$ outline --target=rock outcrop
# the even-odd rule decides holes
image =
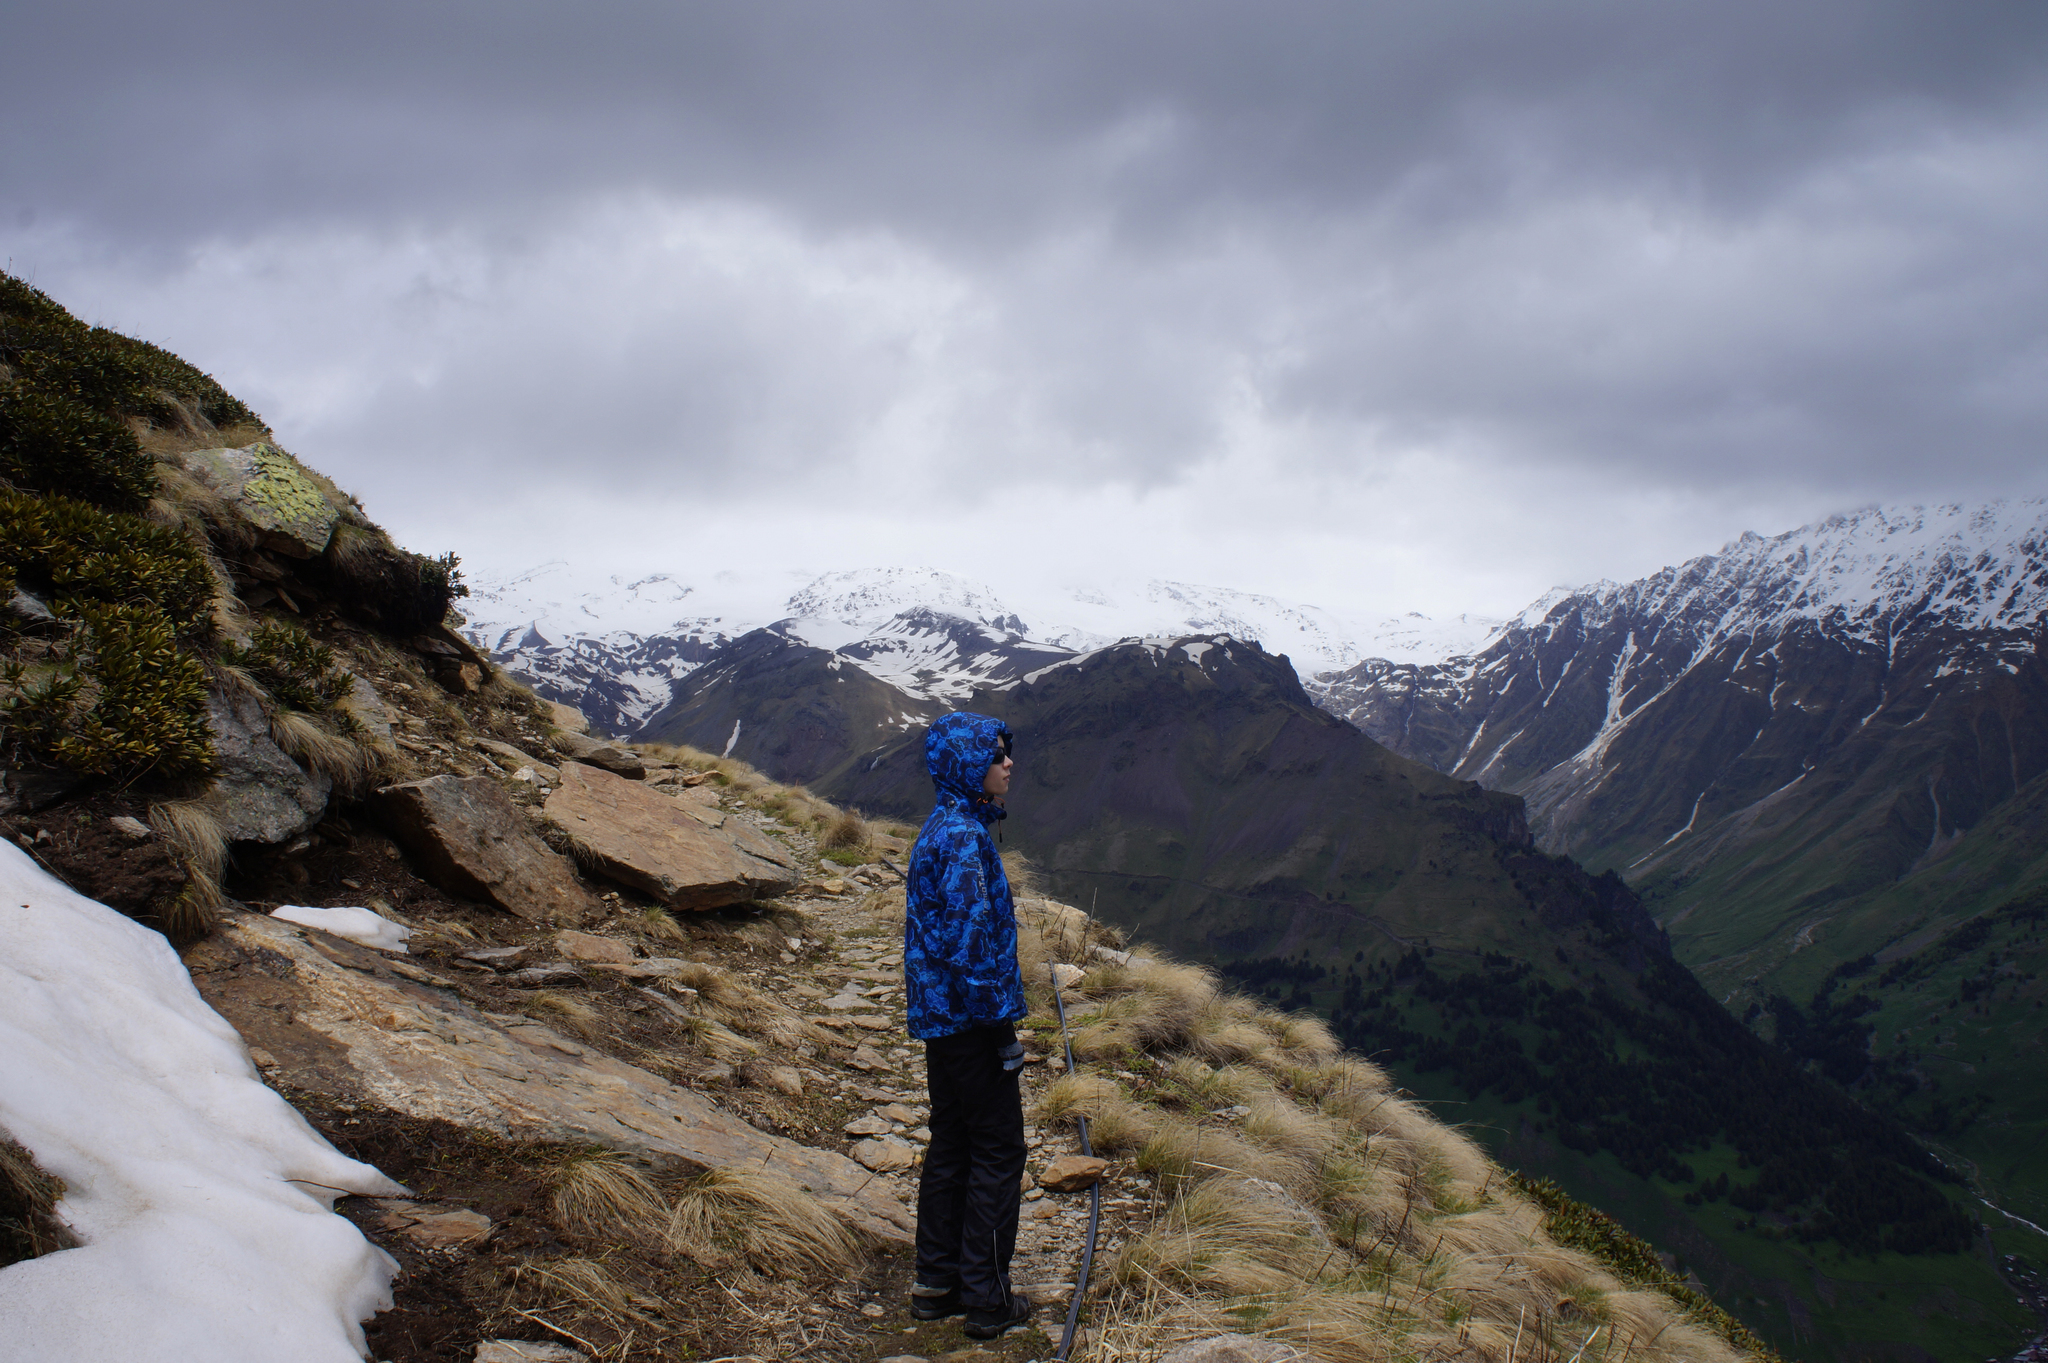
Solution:
[[[554,742],[558,750],[573,761],[588,764],[634,780],[645,779],[647,768],[639,754],[620,744],[592,738],[583,734],[565,731],[557,735]]]
[[[447,892],[494,904],[530,921],[582,922],[596,910],[595,898],[581,885],[571,865],[533,833],[530,821],[491,778],[442,775],[380,788],[376,795],[376,808],[395,837],[411,851],[425,875]]]
[[[570,761],[561,768],[562,785],[546,800],[545,814],[568,833],[579,859],[611,878],[648,894],[671,908],[708,909],[779,894],[795,888],[800,878],[789,852],[740,818],[699,801],[672,797],[602,769]]]
[[[888,1243],[908,1243],[913,1221],[904,1207],[851,1159],[761,1132],[698,1094],[609,1057],[525,1017],[484,1013],[461,1000],[455,983],[412,963],[266,917],[236,913],[216,936],[187,954],[200,993],[239,1030],[245,1042],[285,1068],[298,1088],[343,1101],[367,1102],[415,1117],[440,1119],[514,1138],[588,1143],[699,1168],[743,1167],[780,1176],[814,1195],[860,1230]]]
[[[263,547],[299,559],[310,559],[325,551],[341,513],[322,488],[293,457],[269,443],[260,442],[239,449],[218,448],[195,451],[184,456],[186,467],[214,491],[261,534]]]
[[[208,698],[209,717],[213,729],[216,765],[214,784],[205,799],[220,819],[223,835],[231,842],[281,843],[306,831],[325,814],[332,784],[326,776],[305,771],[272,740],[262,707],[253,697],[212,692]]]

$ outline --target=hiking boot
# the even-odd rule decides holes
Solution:
[[[1012,1294],[1005,1303],[995,1307],[970,1309],[966,1311],[963,1329],[969,1337],[977,1339],[993,1339],[1029,1321],[1034,1309],[1033,1303],[1025,1296]]]
[[[913,1287],[908,1310],[913,1318],[923,1321],[938,1320],[962,1314],[966,1309],[961,1302],[958,1287],[940,1290],[918,1284]]]

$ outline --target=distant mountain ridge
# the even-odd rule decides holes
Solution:
[[[1713,554],[1627,584],[1603,583],[1538,603],[1471,656],[1418,665],[1370,661],[1311,683],[1320,703],[1394,749],[1440,770],[1524,795],[1541,844],[1623,872],[1655,896],[1685,955],[1711,978],[1733,983],[1776,967],[1793,949],[1783,923],[1736,925],[1725,912],[1688,924],[1703,896],[1761,898],[1816,921],[1831,903],[1900,876],[1932,859],[2048,765],[2048,710],[2039,655],[2048,591],[2048,501],[1867,511],[1767,539],[1749,534]],[[1714,943],[1685,948],[1687,932],[1722,934]]]
[[[589,577],[559,562],[473,583],[465,635],[548,698],[575,706],[606,730],[625,735],[655,723],[657,713],[683,702],[683,680],[735,639],[764,627],[838,654],[860,669],[917,700],[953,700],[1057,660],[1133,637],[1228,633],[1290,655],[1303,676],[1349,665],[1369,656],[1432,659],[1476,647],[1502,622],[1475,615],[1436,620],[1414,613],[1357,623],[1316,607],[1232,589],[1163,580],[1035,592],[1015,602],[968,578],[930,568],[888,567],[812,575],[767,573],[748,579],[724,572],[696,585],[670,573]]]

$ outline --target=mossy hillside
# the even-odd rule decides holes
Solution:
[[[263,606],[293,614],[327,596],[359,618],[401,636],[437,627],[461,587],[455,558],[431,559],[398,549],[342,491],[271,443],[253,413],[202,371],[153,345],[84,324],[31,285],[0,274],[0,587],[0,597],[25,592],[0,620],[0,741],[7,761],[129,781],[201,778],[213,762],[206,690],[215,668],[236,665],[282,710],[329,714],[350,682],[307,652],[316,646],[293,623],[264,620]],[[264,553],[266,534],[314,525],[326,553],[311,562],[282,565]],[[241,467],[232,505],[203,474],[229,453]],[[317,676],[310,689],[290,679],[309,665]]]

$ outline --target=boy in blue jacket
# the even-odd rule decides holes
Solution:
[[[926,1044],[931,1139],[922,1172],[917,1211],[917,1277],[910,1309],[916,1318],[930,1320],[964,1313],[966,1334],[993,1339],[1029,1319],[1033,1303],[1012,1291],[1008,1272],[1016,1241],[1025,1148],[1019,1082],[1023,1053],[1013,1024],[1028,1013],[1018,965],[1016,923],[1010,889],[989,827],[1007,815],[1001,804],[1013,769],[1010,731],[1000,720],[978,714],[954,712],[934,722],[925,741],[926,764],[936,786],[936,802],[910,854],[904,958],[909,1031]]]

